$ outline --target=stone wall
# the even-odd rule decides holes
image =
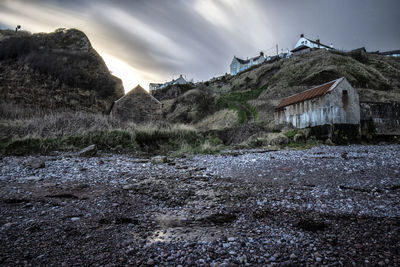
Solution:
[[[361,124],[361,131],[364,136],[373,135],[400,135],[400,103],[393,103],[371,102],[360,102]]]
[[[139,86],[130,91],[130,92],[120,99],[114,102],[110,115],[122,121],[139,123],[143,122],[158,121],[162,119],[162,103],[152,96],[148,94],[146,90],[145,90]]]
[[[360,132],[360,128],[359,124],[324,124],[326,125],[321,125],[310,128],[310,135],[315,137],[319,140],[323,140],[329,139],[336,144],[341,144],[358,143],[361,139]]]

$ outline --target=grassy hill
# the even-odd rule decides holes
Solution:
[[[400,59],[371,54],[335,52],[330,52],[322,49],[283,60],[261,64],[234,76],[227,75],[213,79],[204,83],[197,84],[180,95],[165,100],[164,111],[166,118],[173,118],[173,122],[180,122],[191,123],[203,129],[215,129],[219,120],[224,120],[223,114],[227,114],[226,119],[231,122],[222,127],[229,127],[236,125],[256,122],[264,126],[273,127],[273,115],[274,109],[279,103],[281,99],[314,86],[345,76],[356,89],[360,95],[360,101],[379,101],[386,102],[395,101],[400,102]],[[207,92],[208,101],[201,101],[194,96],[189,101],[186,95],[202,95],[198,91]],[[185,121],[180,121],[182,113],[188,114],[193,113],[200,115],[191,120],[185,117]],[[167,94],[169,90],[175,90],[172,88],[166,88],[156,93],[160,96]],[[237,116],[236,120],[232,122],[232,113],[226,110],[236,111]]]
[[[23,116],[46,112],[47,110],[56,111],[65,111],[72,110],[76,111],[105,112],[110,106],[113,101],[123,95],[123,89],[121,80],[111,75],[103,60],[92,47],[88,38],[83,32],[75,29],[60,29],[50,33],[31,34],[27,32],[16,32],[9,30],[0,30],[0,110],[3,118]]]

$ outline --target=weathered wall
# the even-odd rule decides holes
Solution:
[[[112,116],[122,121],[129,121],[137,123],[153,121],[157,121],[162,119],[162,104],[156,99],[150,95],[143,89],[138,90],[134,89],[132,90],[134,91],[129,93],[122,98],[115,102],[110,114]]]
[[[400,135],[400,103],[390,103],[368,102],[360,102],[361,122],[361,126],[362,134],[365,135],[377,134],[378,135]]]
[[[361,140],[360,132],[360,128],[359,124],[324,124],[326,125],[321,125],[310,128],[310,135],[314,136],[320,140],[324,140],[329,139],[336,144],[341,144],[356,143]]]
[[[294,127],[299,128],[313,127],[315,126],[329,124],[360,124],[360,117],[359,98],[358,94],[346,80],[343,80],[328,94],[298,103],[284,107],[283,109],[275,112],[275,124],[291,123]],[[347,91],[347,95],[342,92]]]

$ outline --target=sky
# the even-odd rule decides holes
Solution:
[[[176,78],[181,74],[189,80],[204,81],[229,72],[229,65],[234,55],[244,59],[257,56],[261,50],[268,55],[276,55],[276,44],[280,53],[292,49],[301,33],[313,40],[319,38],[323,44],[333,44],[335,48],[349,50],[365,46],[368,51],[384,51],[400,49],[400,0],[198,0],[4,0],[0,0],[0,28],[9,28],[14,29],[16,25],[21,25],[23,30],[33,32],[51,32],[58,28],[76,28],[85,32],[94,47],[104,59],[111,72],[123,80],[125,92],[140,84],[147,89],[150,82],[161,83]]]

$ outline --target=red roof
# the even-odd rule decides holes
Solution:
[[[297,103],[323,95],[329,92],[333,89],[333,85],[339,80],[343,78],[340,78],[340,79],[329,82],[318,86],[307,90],[302,92],[288,97],[282,100],[278,106],[277,105],[276,109],[284,108],[283,107]]]

